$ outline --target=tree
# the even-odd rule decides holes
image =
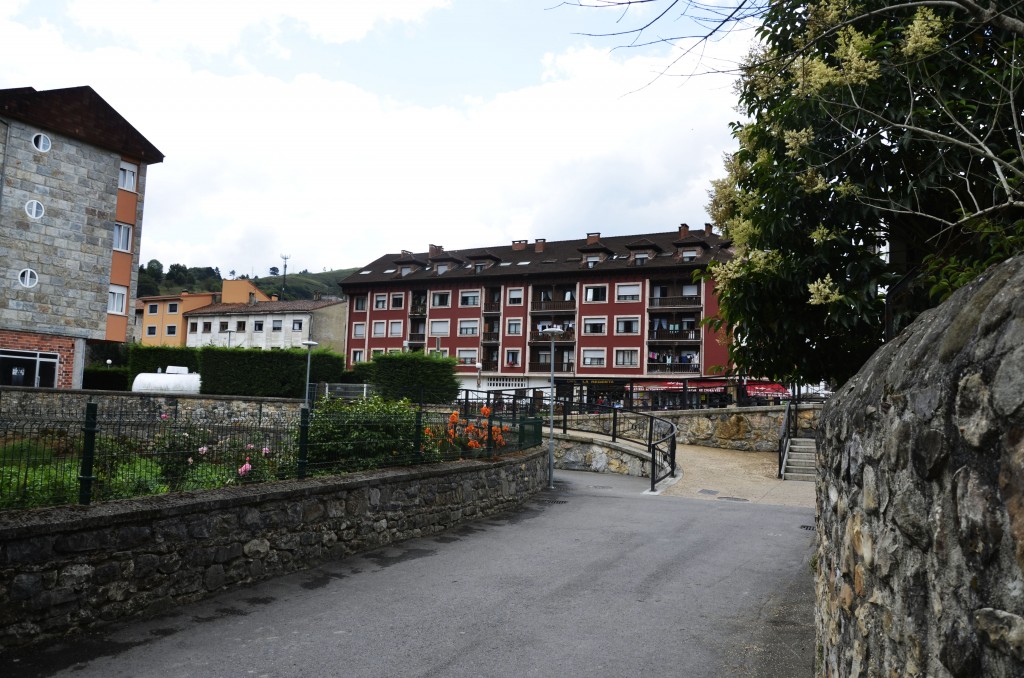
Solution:
[[[174,263],[168,269],[165,278],[167,281],[183,285],[189,284],[190,278],[187,267],[181,264]]]
[[[269,275],[272,276],[276,276],[280,275],[280,270],[277,266],[273,266],[269,268]]]
[[[146,265],[146,270],[152,279],[158,283],[162,282],[164,272],[162,263],[155,259],[151,259]]]
[[[757,20],[759,44],[740,69],[740,109],[750,120],[733,126],[740,149],[726,159],[727,177],[714,183],[709,213],[734,241],[736,258],[708,272],[717,285],[721,307],[716,323],[731,332],[733,361],[741,371],[770,377],[843,380],[855,371],[882,340],[884,325],[899,326],[1001,257],[1024,248],[1024,161],[1021,112],[1024,3],[983,3],[972,0],[866,1],[735,0],[726,5],[665,0],[580,0],[580,6],[616,7],[626,15],[634,4],[657,9],[635,25],[607,35],[632,38],[631,47],[667,41],[685,55],[709,40]],[[697,29],[667,37],[659,33],[667,20],[683,18],[675,24]]]

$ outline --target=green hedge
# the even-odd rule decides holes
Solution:
[[[128,367],[87,366],[84,370],[83,379],[83,388],[96,390],[125,391],[130,390],[130,371]]]
[[[183,366],[201,375],[201,393],[213,395],[240,395],[258,397],[280,397],[303,398],[308,354],[304,349],[273,350],[249,349],[205,346],[198,348],[133,345],[129,353],[129,378],[133,380],[137,373],[163,371],[170,365]],[[313,382],[339,382],[344,372],[344,357],[326,350],[312,351],[310,377]]]
[[[456,359],[429,356],[419,351],[415,352],[381,354],[373,358],[372,382],[375,386],[379,395],[386,400],[398,400],[406,398],[414,402],[424,402],[447,403],[455,399],[459,391],[459,383],[455,375]]]

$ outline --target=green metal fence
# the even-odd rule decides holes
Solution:
[[[290,417],[178,417],[176,412],[99,412],[92,402],[75,417],[60,412],[0,415],[0,510],[99,501],[156,494],[220,488],[225,486],[471,458],[487,458],[532,447],[541,442],[541,422],[527,409],[506,414],[497,412],[484,401],[427,407],[393,402],[375,413],[364,408],[322,407]]]

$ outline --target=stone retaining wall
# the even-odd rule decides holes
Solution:
[[[200,493],[168,495],[98,504],[0,513],[0,647],[29,644],[137,616],[158,613],[232,587],[242,586],[394,542],[437,533],[469,520],[514,508],[546,485],[546,447],[510,455],[498,461],[465,461],[405,469],[392,469],[338,477],[234,487]]]
[[[777,451],[785,406],[767,406],[763,407],[739,407],[659,413],[659,415],[676,423],[678,430],[677,439],[678,443],[743,451]],[[798,406],[797,419],[798,431],[812,435],[816,429],[822,406],[814,403]]]
[[[646,452],[634,449],[627,445],[616,443],[606,440],[595,440],[586,434],[576,433],[561,434],[555,433],[554,465],[558,469],[604,473],[614,473],[638,477],[649,477],[649,457]]]
[[[840,678],[859,676],[1024,677],[1024,256],[992,268],[939,307],[927,312],[883,348],[832,398],[823,415],[819,437],[817,596],[818,675]]]

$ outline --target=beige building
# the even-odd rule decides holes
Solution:
[[[185,291],[177,295],[172,295],[141,297],[138,301],[135,340],[144,345],[187,346],[185,313],[213,304],[223,303],[228,304],[272,301],[271,297],[267,296],[248,280],[223,280],[221,293],[209,292],[192,293]]]

